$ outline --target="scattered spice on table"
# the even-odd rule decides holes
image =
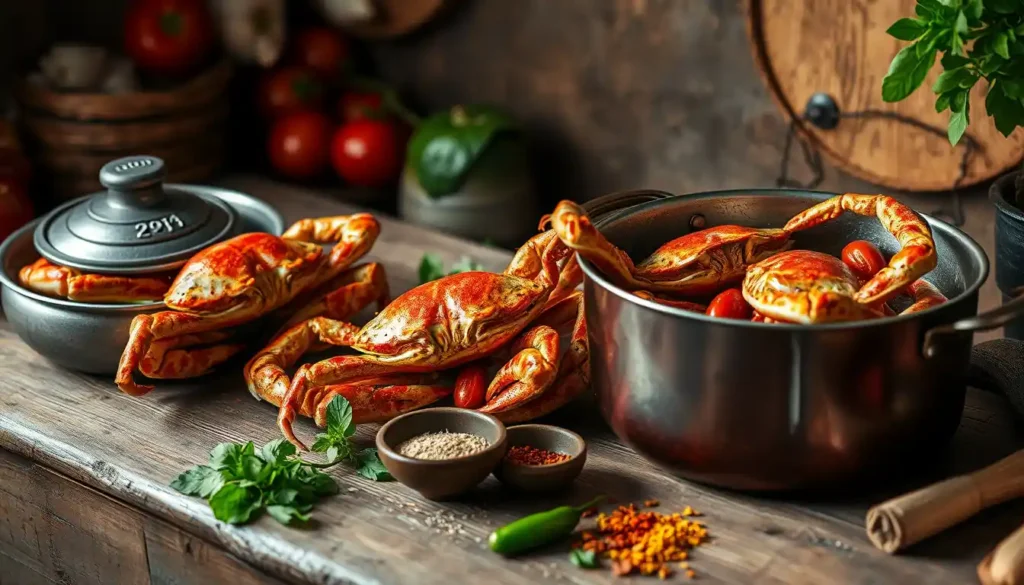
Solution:
[[[644,502],[644,507],[649,508],[651,508],[659,506],[660,502],[656,499],[649,499]]]
[[[638,573],[642,575],[656,575],[663,580],[674,574],[668,563],[687,561],[690,550],[705,542],[708,537],[707,528],[699,522],[688,518],[694,511],[688,507],[681,513],[664,514],[647,510],[639,511],[633,503],[626,506],[620,506],[610,514],[600,513],[596,521],[596,530],[584,530],[579,541],[573,547],[594,551],[599,555],[610,559],[613,575],[622,576]],[[679,564],[686,576],[692,579],[697,575],[689,566]]]
[[[526,445],[517,445],[510,448],[506,454],[506,459],[514,463],[533,466],[550,465],[567,461],[572,457],[566,454]]]
[[[418,459],[433,460],[441,460],[467,456],[484,450],[489,446],[489,442],[482,437],[468,433],[453,433],[445,431],[423,434],[405,441],[399,445],[398,451],[401,455]]]

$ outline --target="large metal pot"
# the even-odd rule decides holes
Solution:
[[[9,323],[24,342],[41,355],[63,367],[87,373],[105,375],[116,372],[119,359],[128,339],[129,325],[136,315],[155,312],[164,309],[163,303],[105,304],[76,302],[44,296],[22,287],[18,281],[18,270],[40,257],[33,241],[37,225],[46,218],[41,218],[19,229],[0,244],[0,304]],[[168,184],[167,190],[185,190],[225,204],[237,213],[238,222],[226,237],[247,232],[264,232],[279,234],[284,230],[283,220],[277,211],[264,202],[242,193],[214,187]]]
[[[646,301],[610,283],[593,265],[582,259],[593,385],[604,417],[618,436],[643,455],[684,477],[725,487],[749,490],[778,490],[811,487],[847,480],[871,469],[905,460],[908,455],[936,451],[953,435],[962,414],[973,331],[996,328],[1024,310],[1021,299],[978,317],[978,291],[989,271],[984,250],[968,236],[945,223],[929,218],[937,245],[939,266],[926,277],[951,299],[943,305],[915,314],[854,323],[808,326],[716,319]],[[600,231],[635,259],[645,258],[658,246],[697,227],[730,224],[780,228],[794,214],[833,194],[786,190],[749,190],[703,193],[678,197],[653,190],[611,195],[586,205]],[[831,222],[795,235],[796,247],[838,254],[847,242],[857,239],[871,239],[888,255],[896,252],[897,243],[875,219],[847,214]]]

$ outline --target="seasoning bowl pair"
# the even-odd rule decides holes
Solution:
[[[395,418],[383,425],[377,433],[376,444],[381,461],[395,479],[429,499],[442,500],[464,493],[479,484],[495,469],[506,453],[507,443],[506,429],[498,419],[488,414],[454,407],[438,407],[414,411]],[[465,456],[438,460],[422,459],[405,456],[399,453],[399,447],[406,441],[425,434],[438,432],[467,433],[481,437],[489,443],[485,449]]]

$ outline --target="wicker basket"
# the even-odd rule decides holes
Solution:
[[[227,92],[231,74],[230,62],[222,61],[186,83],[166,91],[144,91],[126,94],[98,94],[58,92],[22,81],[13,90],[21,111],[21,123],[27,150],[34,163],[34,176],[40,186],[56,203],[101,189],[98,179],[99,170],[106,162],[119,157],[140,154],[154,155],[166,160],[169,182],[194,182],[209,178],[224,162],[228,105]]]

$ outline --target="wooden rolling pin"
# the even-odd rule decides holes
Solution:
[[[983,585],[1024,585],[1024,526],[1022,526],[1005,539],[978,564],[977,571],[979,579]]]
[[[1024,495],[1024,449],[972,474],[954,477],[884,502],[869,509],[866,518],[867,536],[876,547],[891,554],[936,534],[967,519],[986,508]]]

